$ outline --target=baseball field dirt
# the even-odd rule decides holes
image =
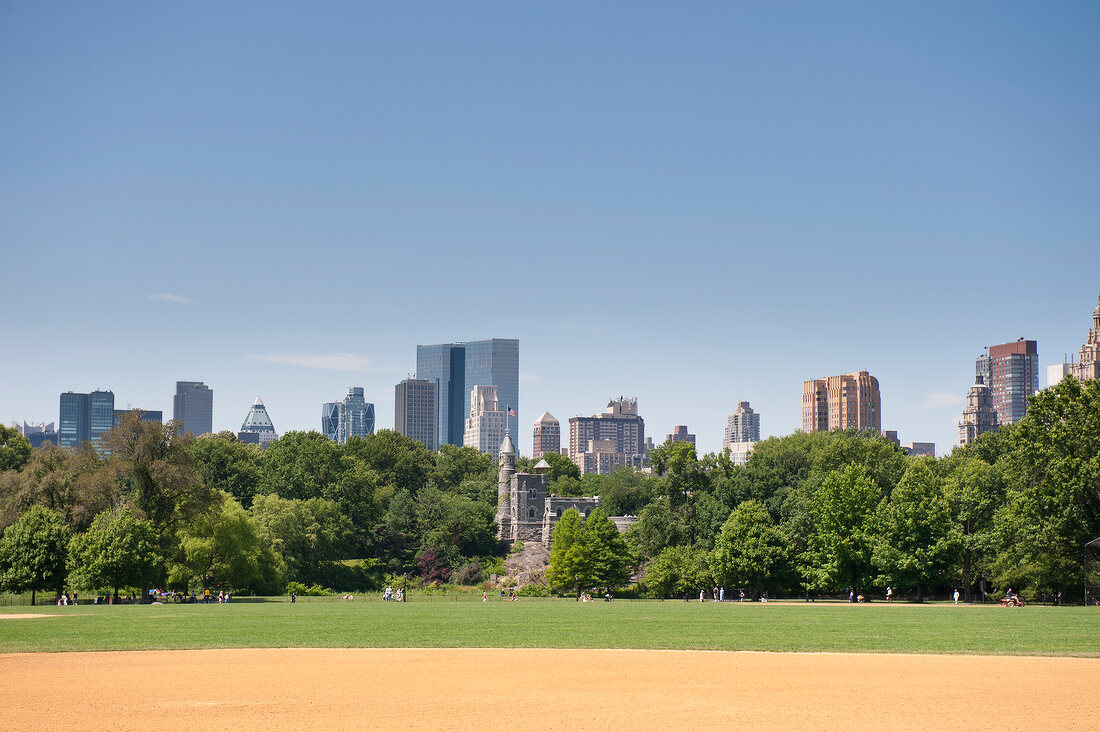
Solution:
[[[1100,680],[1100,659],[1075,658],[613,650],[463,649],[265,649],[0,655],[0,712],[6,729],[38,729],[72,725],[77,720],[111,729],[241,728],[246,729],[336,728],[451,729],[798,728],[884,727],[894,729],[1006,729],[1035,726],[1070,729],[1097,729],[1100,717],[1094,693]]]

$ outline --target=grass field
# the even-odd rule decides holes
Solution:
[[[398,647],[477,648],[588,648],[1035,655],[1100,657],[1100,611],[1094,608],[1034,607],[1011,609],[990,606],[801,604],[698,603],[642,601],[582,604],[570,601],[528,600],[519,603],[414,601],[404,604],[358,600],[350,602],[317,601],[147,606],[18,607],[0,609],[0,652],[36,652],[234,648],[394,648]],[[3,620],[3,616],[29,612],[48,613],[57,617]]]

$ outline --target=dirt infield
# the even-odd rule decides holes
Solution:
[[[1031,726],[1095,730],[1099,714],[1094,694],[1100,675],[1100,659],[838,654],[787,654],[677,651],[481,649],[269,649],[0,655],[0,714],[6,729],[44,728],[59,720],[88,720],[113,729],[162,728],[416,728],[437,729],[714,728],[732,725],[835,729],[853,724],[909,729]]]
[[[0,620],[20,620],[41,618],[54,617],[60,617],[55,614],[25,613],[4,613],[0,615]]]

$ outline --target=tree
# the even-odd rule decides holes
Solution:
[[[31,456],[31,445],[28,439],[13,428],[0,424],[0,472],[8,470],[21,470]]]
[[[916,588],[919,601],[923,601],[925,588],[948,581],[950,570],[954,568],[960,545],[958,533],[952,524],[949,506],[944,494],[942,479],[935,474],[931,459],[913,461],[888,500],[881,503],[877,511],[877,533],[873,557],[875,563],[882,573],[881,581],[907,588]]]
[[[55,589],[61,592],[66,574],[65,569],[70,533],[62,518],[55,511],[35,505],[4,531],[0,544],[0,587],[10,592],[23,592],[29,589],[32,593],[31,604],[35,605],[35,594],[37,590]]]
[[[165,543],[163,548],[168,551],[176,528],[192,520],[217,504],[221,497],[205,484],[194,467],[189,448],[194,437],[177,435],[177,424],[143,421],[136,410],[122,416],[117,427],[104,434],[103,443],[109,453],[105,461],[107,470],[119,487],[123,497],[136,514],[148,520]]]
[[[422,443],[392,430],[380,430],[376,433],[365,437],[353,436],[348,439],[345,449],[346,454],[360,460],[377,474],[382,485],[392,486],[394,490],[406,490],[415,493],[427,485],[435,465],[435,457]]]
[[[568,456],[558,453],[547,452],[542,454],[540,459],[545,460],[551,467],[549,475],[549,483],[552,485],[556,481],[562,478],[569,477],[579,479],[581,478],[580,469]]]
[[[762,587],[779,585],[789,572],[789,560],[787,540],[782,531],[775,525],[763,503],[755,499],[743,503],[731,512],[720,533],[711,556],[710,566],[717,581],[724,586],[745,586],[751,588],[753,596]]]
[[[882,498],[882,490],[867,476],[861,464],[852,464],[840,471],[829,474],[809,502],[808,508],[813,528],[807,540],[807,549],[802,559],[802,572],[808,588],[824,590],[870,585],[875,578],[873,559],[875,511]]]
[[[674,597],[694,595],[698,590],[708,588],[711,583],[711,573],[708,565],[706,552],[683,545],[669,546],[662,551],[645,566],[643,581],[652,595],[659,597]]]
[[[180,558],[171,568],[169,581],[186,589],[196,578],[205,589],[209,586],[230,588],[236,590],[255,590],[265,594],[278,594],[282,588],[280,584],[283,561],[263,538],[258,523],[235,499],[226,496],[218,510],[202,517],[185,528],[180,537]]]
[[[599,508],[594,511],[583,521],[582,528],[586,535],[585,542],[591,566],[591,575],[596,586],[606,589],[622,586],[629,581],[633,562],[626,544],[615,525],[603,509]]]
[[[1010,487],[1007,504],[997,513],[996,521],[1001,547],[995,567],[997,583],[1038,592],[1072,592],[1081,581],[1083,544],[1100,535],[1100,430],[1100,379],[1082,383],[1069,377],[1055,386],[1030,397],[1027,415],[1014,426],[1007,439],[1010,450],[1003,460]]]
[[[596,493],[601,499],[601,505],[609,515],[638,515],[648,503],[653,500],[656,490],[656,479],[628,466],[617,466],[609,476],[603,476]]]
[[[85,442],[74,448],[62,448],[49,444],[32,451],[30,460],[19,473],[9,472],[0,474],[0,480],[5,484],[0,492],[0,526],[9,524],[33,505],[40,505],[58,512],[69,527],[75,531],[85,530],[95,515],[118,503],[118,487],[106,470],[94,447]]]
[[[257,495],[254,500],[251,512],[259,527],[261,536],[286,562],[286,579],[309,585],[321,580],[335,560],[347,556],[355,528],[334,501],[318,498],[303,500],[287,499],[274,495]]]
[[[596,582],[591,554],[587,545],[582,518],[576,509],[571,508],[564,513],[555,526],[553,534],[550,556],[550,566],[546,574],[551,591],[557,593],[569,592],[579,597],[583,590],[595,586]]]
[[[232,432],[223,431],[216,434],[208,434],[197,438],[190,444],[188,451],[200,476],[207,487],[227,493],[239,502],[246,509],[250,507],[254,495],[259,492],[264,451],[258,445],[242,443]]]
[[[120,587],[143,587],[155,582],[163,568],[156,530],[152,522],[135,516],[128,510],[103,512],[94,519],[86,532],[74,536],[70,542],[68,566],[70,584],[81,589],[111,588],[117,597]]]
[[[984,595],[984,578],[992,576],[992,562],[995,557],[994,544],[996,537],[994,518],[998,509],[1004,505],[1005,492],[1000,470],[980,459],[972,457],[965,451],[960,450],[940,462],[946,473],[944,492],[960,540],[961,573],[965,602],[971,602],[976,570],[982,581]]]

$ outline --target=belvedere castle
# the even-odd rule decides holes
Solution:
[[[586,519],[600,504],[599,496],[583,497],[569,497],[547,494],[550,466],[544,459],[535,465],[533,473],[515,472],[516,451],[510,432],[506,433],[499,452],[498,503],[496,521],[499,527],[498,538],[505,542],[536,542],[546,546],[550,545],[554,526],[567,509],[574,508]],[[638,520],[635,516],[611,518],[621,533]]]

